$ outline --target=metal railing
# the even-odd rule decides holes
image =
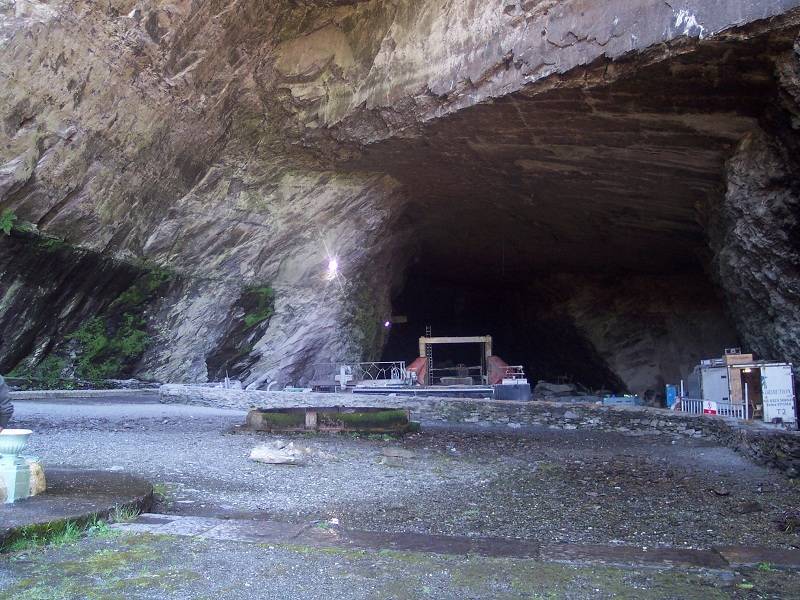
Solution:
[[[353,365],[352,372],[354,382],[373,381],[404,381],[410,378],[407,371],[405,361],[380,361],[378,362],[364,362]]]
[[[747,404],[739,404],[723,403],[717,402],[717,414],[740,419],[745,420],[749,418],[748,412],[749,412]]]
[[[525,379],[524,369],[522,365],[510,365],[505,367],[503,377],[503,379]]]
[[[716,401],[716,414],[723,416],[746,420],[750,418],[749,409],[748,404],[738,404]],[[678,411],[691,414],[704,414],[704,401],[701,399],[695,399],[682,397],[678,399]]]
[[[676,409],[682,412],[690,414],[703,414],[703,399],[679,398]]]
[[[407,370],[405,361],[373,361],[350,365],[342,363],[318,363],[313,365],[314,370],[310,383],[312,387],[319,389],[342,388],[366,382],[371,382],[377,385],[382,384],[404,384],[411,383],[415,376]]]

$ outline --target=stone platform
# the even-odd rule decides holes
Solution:
[[[148,510],[152,503],[152,485],[141,478],[124,473],[66,468],[46,467],[47,490],[42,494],[10,504],[0,504],[0,546],[13,537],[15,532],[25,527],[65,521],[83,522],[96,516],[102,519],[118,507],[131,507],[141,510]]]

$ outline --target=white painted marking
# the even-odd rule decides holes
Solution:
[[[702,39],[705,36],[706,28],[697,21],[696,15],[684,9],[680,9],[675,16],[675,27],[682,30],[683,35],[692,36],[693,35]]]

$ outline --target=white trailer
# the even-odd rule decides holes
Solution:
[[[792,365],[787,363],[777,363],[760,366],[762,384],[761,391],[763,403],[763,417],[766,422],[771,422],[777,417],[786,423],[797,423],[794,387],[794,379],[792,371]]]
[[[797,423],[793,369],[790,363],[763,361],[752,361],[752,355],[735,354],[716,359],[703,360],[695,369],[694,377],[690,378],[690,395],[712,403],[720,407],[719,413],[732,410],[738,406],[745,418],[762,418],[766,422],[777,420],[784,423]],[[692,391],[692,378],[696,386]]]

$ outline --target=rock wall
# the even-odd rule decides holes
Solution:
[[[481,179],[490,171],[510,190],[547,189],[546,173],[594,179],[598,157],[591,157],[592,168],[565,164],[576,152],[563,150],[576,132],[536,130],[538,111],[562,107],[593,117],[594,147],[621,148],[608,130],[633,131],[622,162],[648,154],[663,132],[669,132],[651,172],[687,175],[671,195],[687,198],[676,211],[659,212],[670,196],[632,205],[616,183],[600,186],[603,197],[619,200],[574,213],[572,222],[600,217],[627,224],[627,212],[640,214],[677,239],[698,234],[693,203],[705,203],[718,184],[715,167],[730,142],[751,129],[761,107],[756,100],[773,80],[763,74],[797,28],[799,1],[683,0],[680,5],[646,0],[595,3],[573,0],[483,2],[412,0],[350,2],[117,0],[85,1],[0,0],[0,211],[10,210],[30,232],[77,249],[73,262],[87,249],[106,259],[171,269],[182,282],[153,309],[152,342],[136,368],[139,376],[166,381],[202,381],[219,373],[221,348],[243,354],[234,364],[245,382],[306,382],[314,362],[376,356],[382,343],[381,323],[408,257],[426,229],[408,215],[435,199],[421,197],[452,178],[414,177],[420,162],[430,159],[419,147],[437,146],[436,130],[426,128],[450,115],[475,115],[496,106],[517,115],[502,151],[519,147],[517,136],[526,131],[535,156],[483,155],[492,145],[485,136],[465,142],[473,157],[466,164],[443,143],[439,151]],[[654,118],[655,108],[635,106],[636,120],[612,118],[629,94],[625,77],[647,65],[661,65],[660,75],[690,71],[723,97],[711,118]],[[244,299],[254,289],[268,286],[275,292],[270,314],[232,342],[230,338],[247,316]],[[709,77],[697,75],[711,56],[728,56],[726,45],[745,44],[742,78],[723,64]],[[49,344],[4,341],[0,351],[1,368],[15,367],[27,347],[38,361]],[[714,150],[701,154],[702,170],[687,166],[683,149],[711,136]],[[788,320],[769,330],[770,344],[782,351],[793,344]],[[80,321],[102,307],[103,292],[89,302],[79,291],[63,303],[81,304]],[[27,324],[49,322],[45,306],[22,313]],[[757,331],[749,310],[736,308],[737,327]],[[654,187],[652,179],[631,177],[627,184],[640,195]],[[341,278],[323,279],[330,254],[339,258]],[[20,301],[3,303],[3,323],[20,316]],[[566,239],[562,256],[586,252],[580,239]],[[369,146],[417,137],[420,146],[387,145],[370,155]],[[589,335],[604,335],[589,315],[576,308]],[[789,291],[766,292],[770,302],[797,303]],[[562,147],[541,163],[537,147]],[[545,219],[526,219],[533,231],[554,224]],[[661,113],[681,113],[687,105],[670,102]],[[606,106],[604,85],[621,82]],[[743,89],[747,101],[742,109],[729,105]],[[523,201],[523,209],[536,215],[536,201]],[[636,240],[648,237],[631,218]],[[540,103],[532,99],[548,90],[557,92]],[[744,181],[733,166],[728,182]],[[35,295],[31,289],[14,293],[21,299]],[[572,90],[570,98],[559,98],[561,86]],[[516,216],[516,206],[496,210]],[[434,228],[451,229],[442,217]],[[497,119],[484,123],[490,136]],[[595,91],[580,99],[590,82]],[[464,190],[477,187],[462,177]],[[765,290],[775,287],[758,275]]]
[[[595,276],[586,281],[566,278],[567,290],[564,295],[565,311],[629,391],[660,402],[666,384],[686,379],[701,359],[718,356],[725,347],[737,346],[738,332],[725,312],[717,289],[700,273],[687,272],[675,274],[666,273],[659,275],[625,274],[618,276]]]
[[[714,263],[719,283],[725,292],[730,310],[739,326],[746,346],[765,358],[784,360],[800,363],[800,229],[800,189],[796,161],[789,158],[780,143],[763,132],[745,137],[727,164],[727,187],[725,197],[716,208],[710,230],[710,243],[715,252]]]

